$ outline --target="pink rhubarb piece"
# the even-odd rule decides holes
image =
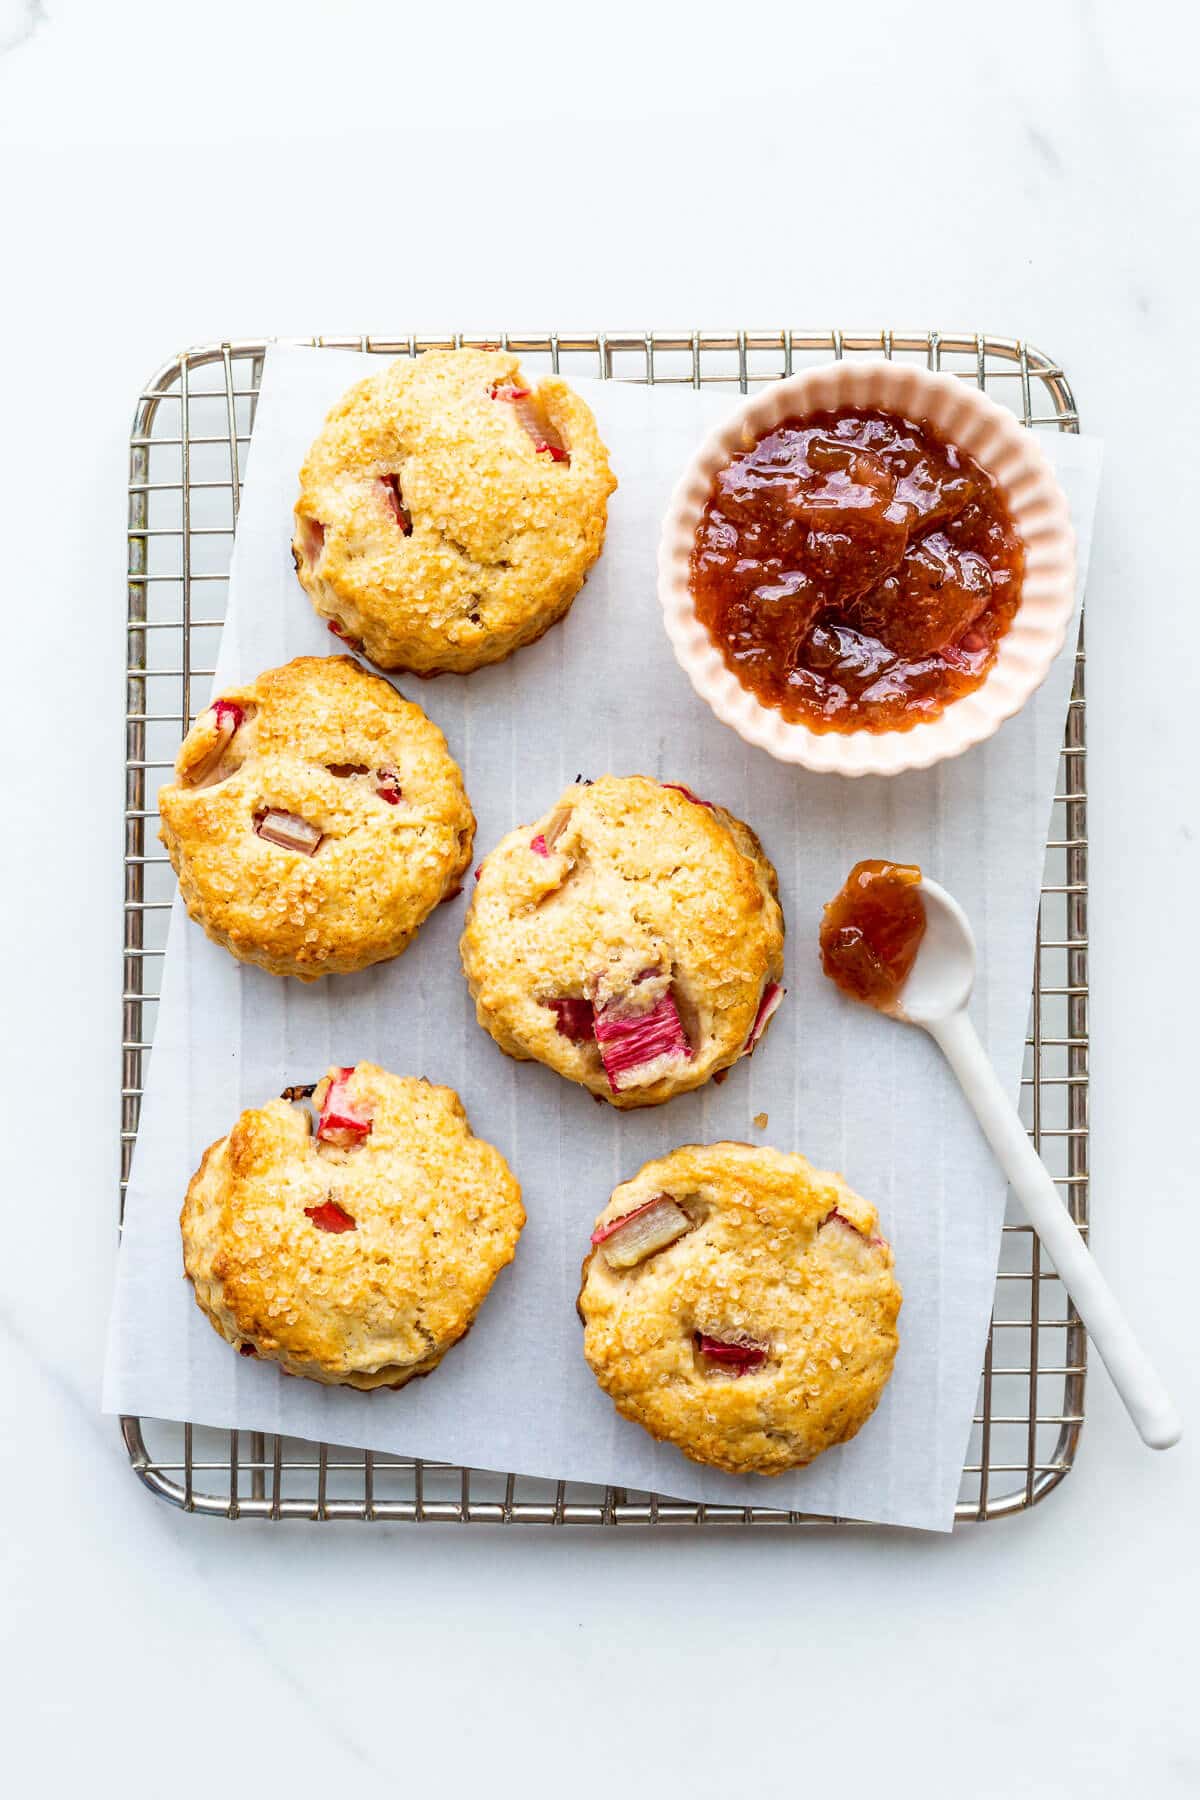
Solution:
[[[355,1219],[333,1200],[329,1199],[317,1206],[304,1209],[305,1215],[322,1231],[336,1234],[357,1229]]]
[[[269,808],[256,817],[255,830],[263,840],[302,854],[313,855],[320,844],[323,835],[319,828],[299,816],[279,809]]]
[[[565,996],[546,999],[542,1003],[556,1013],[556,1029],[560,1034],[574,1042],[592,1041],[596,1037],[593,1005],[587,998]]]
[[[778,1009],[786,992],[778,983],[769,982],[764,989],[760,1004],[743,1052],[744,1057],[751,1055],[761,1038],[768,1023]]]
[[[348,1094],[348,1083],[354,1072],[353,1067],[339,1069],[335,1078],[330,1081],[322,1106],[316,1134],[317,1138],[336,1147],[349,1148],[359,1143],[372,1131],[372,1121],[357,1109]]]
[[[595,1010],[595,1035],[610,1086],[615,1093],[633,1085],[637,1072],[647,1064],[663,1059],[689,1061],[693,1053],[683,1028],[673,996],[668,989],[651,1008],[643,1012],[630,1011],[627,1003],[620,1002]]]
[[[596,1228],[591,1237],[593,1247],[603,1246],[606,1261],[615,1269],[632,1268],[651,1255],[675,1242],[692,1229],[692,1223],[687,1214],[669,1194],[659,1194],[622,1216],[605,1222]]]
[[[753,1342],[720,1340],[703,1333],[696,1333],[697,1348],[701,1354],[739,1375],[761,1364],[767,1358],[767,1347]]]

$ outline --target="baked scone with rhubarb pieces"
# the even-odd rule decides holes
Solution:
[[[501,1269],[512,1260],[525,1217],[519,1185],[497,1149],[472,1134],[461,1101],[452,1090],[361,1062],[353,1068],[331,1068],[321,1082],[244,1112],[229,1133],[206,1149],[180,1214],[185,1268],[199,1306],[219,1334],[243,1354],[275,1361],[289,1374],[362,1389],[397,1388],[432,1370],[470,1327]],[[317,1113],[316,1126],[303,1099],[310,1094]]]
[[[226,691],[201,714],[179,749],[174,781],[159,790],[160,831],[191,917],[240,960],[307,981],[325,974],[353,971],[400,954],[433,908],[461,890],[461,878],[470,861],[475,823],[459,770],[438,727],[383,679],[342,656],[300,658]]]
[[[755,1049],[782,996],[783,921],[774,869],[749,826],[679,784],[612,775],[570,787],[543,819],[508,834],[480,865],[461,943],[463,965],[480,1023],[506,1053],[519,1060],[536,1059],[622,1109],[657,1104],[703,1083]]]
[[[587,1362],[620,1413],[696,1461],[733,1473],[780,1474],[853,1437],[870,1417],[893,1370],[901,1295],[875,1209],[837,1175],[815,1170],[803,1156],[744,1143],[685,1146],[645,1165],[634,1178],[617,1188],[595,1225],[578,1300]]]
[[[534,384],[510,352],[458,349],[400,358],[350,389],[329,415],[301,468],[293,551],[298,576],[319,615],[378,666],[423,674],[464,673],[497,661],[539,637],[567,611],[602,547],[614,477],[591,410],[560,376],[550,374]]]

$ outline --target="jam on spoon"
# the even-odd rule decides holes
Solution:
[[[839,893],[825,906],[819,941],[824,972],[846,995],[882,1010],[890,1010],[911,970],[927,926],[920,892],[921,872],[918,867],[873,859],[857,862]]]

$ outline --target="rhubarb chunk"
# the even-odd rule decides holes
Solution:
[[[353,1067],[339,1069],[336,1077],[330,1080],[322,1101],[316,1136],[318,1140],[340,1148],[350,1148],[362,1142],[372,1130],[372,1121],[354,1105],[348,1094],[348,1083],[354,1072]]]
[[[957,644],[946,644],[938,653],[944,663],[951,668],[967,675],[978,676],[983,673],[989,650],[989,641],[983,633],[973,628],[964,634]]]
[[[360,776],[373,775],[374,793],[390,804],[399,804],[403,798],[403,793],[396,770],[384,765],[373,771],[365,763],[326,764],[328,772],[338,778],[347,779]]]
[[[854,622],[904,658],[917,659],[937,652],[957,642],[990,606],[993,595],[992,570],[984,554],[958,547],[943,532],[933,532],[908,548],[898,569],[857,600]]]
[[[621,1271],[632,1268],[688,1233],[693,1227],[688,1215],[670,1195],[660,1194],[624,1215],[599,1225],[591,1236],[593,1247],[602,1247],[602,1253],[610,1268]]]
[[[768,1354],[768,1347],[749,1339],[735,1340],[721,1340],[699,1331],[695,1333],[696,1347],[700,1355],[728,1370],[735,1376],[739,1376],[764,1362]]]
[[[218,698],[209,709],[215,730],[215,737],[212,745],[202,759],[187,771],[188,779],[193,782],[200,782],[216,770],[232,743],[237,731],[244,721],[245,715],[243,708],[232,702]]]
[[[317,1122],[317,1135],[322,1143],[330,1143],[340,1150],[350,1150],[371,1133],[371,1120],[356,1106],[347,1092],[353,1069],[340,1069],[330,1080],[320,1106],[320,1117]]]
[[[595,1009],[595,1035],[612,1092],[650,1084],[676,1071],[680,1064],[691,1059],[693,1052],[685,1033],[673,995],[668,986],[657,999],[638,1010],[636,988],[622,1000]]]
[[[878,1235],[866,1239],[866,1234],[845,1215],[835,1207],[820,1222],[818,1230],[822,1229],[832,1223],[838,1224],[864,1238],[873,1247],[884,1245],[886,1240]]]
[[[549,856],[569,822],[571,814],[571,808],[557,808],[550,817],[544,831],[536,834],[530,843],[530,850],[544,858]]]
[[[515,416],[530,439],[536,453],[549,455],[554,462],[570,463],[569,453],[559,433],[544,412],[532,390],[496,383],[489,391],[492,399],[511,404]]]
[[[384,493],[385,501],[402,535],[407,536],[411,535],[413,529],[411,516],[404,503],[398,475],[394,473],[378,478],[379,484]]]
[[[832,1223],[838,1223],[852,1230],[858,1231],[850,1219],[834,1207],[821,1221],[818,1230]]]
[[[325,538],[325,527],[322,522],[305,517],[300,520],[299,535],[299,547],[302,558],[310,565],[315,564],[322,555]]]
[[[263,840],[302,854],[313,855],[320,845],[323,835],[319,828],[297,815],[273,808],[267,808],[255,815],[255,831]]]
[[[245,714],[243,708],[235,703],[219,698],[213,705],[218,731],[229,733],[230,738],[244,721]]]
[[[593,1005],[587,998],[564,996],[545,999],[540,1003],[556,1012],[556,1030],[563,1036],[576,1043],[593,1041],[596,1035]]]
[[[317,1206],[304,1208],[305,1214],[320,1231],[337,1234],[357,1229],[356,1220],[331,1198]]]
[[[741,1055],[748,1056],[752,1055],[770,1020],[778,1009],[786,992],[778,983],[768,982],[765,986],[757,1013]]]
[[[693,803],[709,810],[715,810],[713,803],[703,800],[684,784],[672,782],[663,782],[662,787],[678,792]]]
[[[351,635],[337,620],[328,620],[327,629],[340,640],[346,643],[351,649],[361,653],[363,648],[361,640]]]

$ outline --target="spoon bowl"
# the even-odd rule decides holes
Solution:
[[[974,984],[977,955],[975,937],[963,908],[939,884],[922,876],[920,891],[924,907],[926,927],[914,964],[894,1004],[894,1015],[910,1023],[927,1027],[965,1008]]]

